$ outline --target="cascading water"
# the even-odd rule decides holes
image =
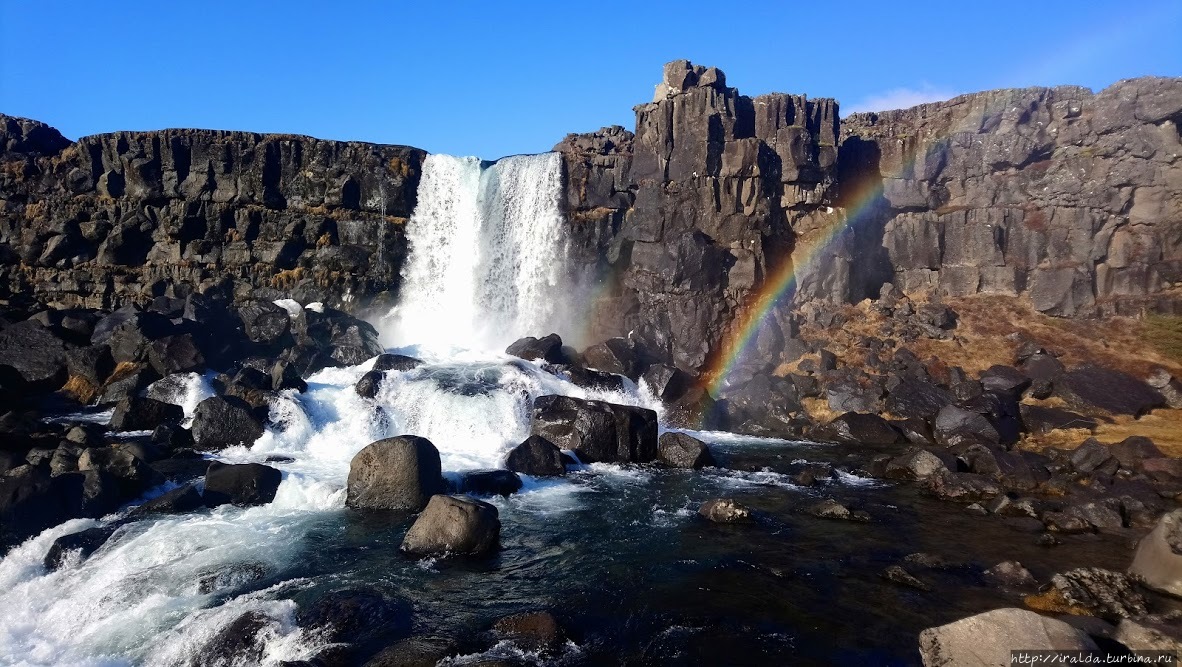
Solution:
[[[417,205],[406,230],[411,248],[400,303],[389,316],[387,342],[393,345],[412,344],[480,349],[501,349],[520,336],[562,332],[569,324],[558,304],[570,304],[573,286],[565,278],[569,236],[560,208],[562,189],[560,156],[555,153],[507,157],[489,165],[477,159],[430,154],[424,163]]]

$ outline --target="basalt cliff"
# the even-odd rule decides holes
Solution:
[[[827,306],[877,298],[885,284],[936,299],[985,293],[1011,296],[1048,315],[1071,318],[1178,311],[1182,299],[1182,142],[1182,79],[1145,78],[1122,81],[1096,94],[1076,86],[990,91],[908,109],[841,117],[835,100],[777,93],[750,98],[727,86],[723,72],[678,61],[668,64],[653,101],[636,107],[636,133],[617,127],[568,136],[554,148],[563,155],[567,212],[578,266],[591,267],[600,287],[593,311],[592,339],[629,335],[650,354],[691,373],[704,369],[768,278],[791,262],[793,292],[759,333],[760,358],[773,365],[797,357],[799,327],[826,316]],[[412,213],[424,152],[410,147],[327,141],[298,136],[195,130],[113,133],[69,141],[41,122],[0,116],[0,294],[10,313],[33,312],[43,305],[109,309],[216,289],[233,298],[319,300],[353,311],[396,297],[407,249],[403,224]]]

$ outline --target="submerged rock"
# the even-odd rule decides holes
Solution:
[[[547,611],[536,611],[509,616],[497,620],[493,626],[494,633],[500,638],[509,640],[526,651],[542,653],[551,653],[560,648],[566,641],[566,633],[554,615]]]
[[[62,565],[69,554],[78,551],[83,559],[87,558],[105,544],[114,533],[118,526],[98,526],[57,538],[53,543],[43,560],[43,566],[48,571],[56,570]]]
[[[752,514],[749,508],[731,499],[723,498],[716,498],[704,502],[699,509],[699,515],[713,522],[720,523],[746,522],[751,520]]]
[[[144,503],[133,510],[133,514],[163,513],[168,514],[185,513],[199,509],[205,506],[204,501],[195,484],[186,484],[175,489],[169,491],[158,497]]]
[[[520,478],[513,472],[509,470],[479,470],[465,473],[461,479],[460,488],[461,492],[477,495],[495,495],[508,496],[520,490],[523,484]]]
[[[443,555],[448,554],[478,556],[487,556],[499,547],[500,522],[497,509],[490,504],[463,496],[435,495],[408,531],[401,548],[404,552],[415,555]]]
[[[302,606],[297,614],[297,622],[300,627],[308,629],[319,629],[330,642],[360,643],[378,637],[397,637],[409,633],[411,626],[410,605],[403,600],[387,597],[376,591],[363,589],[347,589],[332,592],[322,596],[310,605]]]
[[[358,509],[418,511],[427,505],[432,496],[443,493],[446,487],[442,477],[439,452],[429,440],[416,436],[406,435],[374,442],[364,448],[354,456],[350,465],[346,505]]]
[[[893,565],[888,567],[882,572],[881,576],[886,580],[899,585],[923,591],[931,591],[931,586],[917,578],[908,572],[900,565]]]

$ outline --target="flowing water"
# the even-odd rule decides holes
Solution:
[[[528,479],[521,493],[493,501],[501,511],[503,549],[488,561],[411,559],[397,550],[409,519],[347,511],[343,504],[349,463],[355,453],[376,439],[410,432],[427,438],[439,448],[445,474],[502,466],[506,452],[528,435],[532,399],[545,394],[563,394],[662,409],[645,388],[629,384],[617,394],[584,390],[534,364],[500,354],[506,340],[559,328],[564,240],[557,199],[557,156],[512,157],[490,166],[471,158],[429,156],[409,232],[412,248],[404,293],[389,329],[398,350],[427,362],[410,371],[389,371],[376,398],[361,398],[351,387],[373,363],[322,371],[310,378],[306,393],[285,392],[271,404],[271,425],[255,444],[219,452],[217,458],[233,462],[278,460],[284,477],[274,502],[255,508],[230,507],[129,521],[96,553],[48,573],[41,563],[54,538],[124,517],[70,521],[24,543],[0,559],[0,663],[38,665],[193,665],[202,645],[246,611],[260,612],[274,621],[267,630],[265,664],[309,658],[324,646],[324,638],[295,625],[295,609],[323,593],[349,587],[376,590],[411,602],[415,634],[454,637],[460,644],[453,665],[499,656],[532,663],[539,658],[481,636],[495,618],[542,608],[555,610],[571,630],[572,640],[552,661],[565,664],[842,664],[916,661],[915,634],[922,627],[1009,602],[962,568],[926,573],[927,578],[966,589],[951,599],[885,584],[878,573],[910,552],[928,551],[985,565],[1016,557],[1041,576],[1075,562],[1120,568],[1104,538],[1075,538],[1070,551],[1040,549],[1020,521],[974,519],[970,530],[959,507],[926,500],[909,489],[876,483],[846,471],[817,487],[794,487],[786,474],[803,459],[844,464],[849,449],[703,433],[723,467],[695,472],[601,465],[582,466],[556,481]],[[710,525],[695,516],[701,501],[730,495],[763,513],[757,525]],[[797,508],[831,496],[874,516],[871,524],[826,521],[801,515]],[[193,375],[170,398],[189,414],[210,387]],[[284,301],[294,316],[300,305]]]

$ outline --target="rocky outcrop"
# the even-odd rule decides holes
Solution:
[[[413,210],[423,151],[409,147],[318,140],[309,137],[202,130],[123,132],[85,137],[72,144],[51,128],[33,121],[0,115],[0,298],[34,299],[40,303],[110,309],[164,295],[178,297],[229,281],[235,295],[346,303],[349,296],[369,297],[396,288],[405,250],[403,224]]]

